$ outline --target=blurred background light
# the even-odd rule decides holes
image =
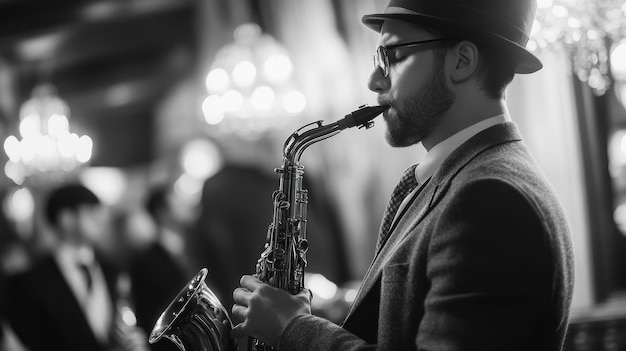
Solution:
[[[626,39],[622,39],[613,46],[611,53],[611,63],[612,73],[616,76],[623,78],[626,78]]]
[[[51,137],[57,138],[65,132],[69,131],[69,122],[66,116],[64,115],[52,114],[48,121],[48,132]]]
[[[297,91],[291,91],[284,96],[283,103],[284,108],[287,112],[296,114],[301,112],[305,109],[306,105],[306,98],[301,92]]]
[[[174,185],[174,190],[177,195],[186,198],[197,198],[202,190],[202,182],[187,173],[183,173],[177,180]]]
[[[207,91],[225,91],[229,86],[230,82],[230,78],[228,74],[224,69],[220,68],[215,68],[210,71],[207,75],[206,80],[206,87]]]
[[[205,120],[209,125],[216,125],[220,123],[224,118],[225,110],[222,97],[218,95],[210,95],[205,98],[202,105],[202,109]]]
[[[4,141],[4,150],[9,159],[5,167],[5,175],[18,185],[28,182],[32,185],[44,185],[64,180],[77,172],[82,166],[90,161],[92,154],[93,142],[88,135],[79,136],[69,132],[69,117],[70,111],[66,102],[59,97],[54,87],[50,84],[40,84],[33,89],[32,97],[24,102],[20,109],[20,120],[18,128],[22,139],[10,134]]]
[[[274,103],[275,97],[274,91],[268,86],[260,86],[255,89],[252,93],[251,98],[251,102],[253,107],[258,110],[268,110],[272,107]]]
[[[222,97],[223,106],[225,111],[231,112],[235,112],[241,109],[243,105],[243,96],[239,91],[235,90],[228,90]]]
[[[311,291],[315,297],[318,297],[327,300],[334,298],[338,290],[338,286],[323,275],[318,273],[312,273],[307,275],[307,278],[305,284]]]
[[[611,71],[612,76],[614,79],[614,88],[616,96],[622,105],[626,107],[626,39],[621,39],[615,43],[612,47],[610,55]]]
[[[4,148],[5,152],[9,158],[12,162],[16,162],[20,159],[21,155],[20,141],[15,137],[15,136],[11,135],[5,140],[4,144]]]
[[[32,219],[34,214],[35,208],[35,203],[32,192],[26,188],[20,188],[15,190],[12,195],[7,197],[8,204],[7,204],[5,213],[12,219],[18,222],[26,221]]]
[[[232,74],[233,81],[238,87],[245,88],[250,87],[255,82],[256,76],[256,68],[252,62],[248,61],[241,61],[235,65]]]
[[[276,84],[282,84],[287,83],[290,78],[292,74],[293,68],[291,61],[287,55],[282,54],[278,54],[270,57],[265,61],[264,68],[265,78],[269,81]]]
[[[128,185],[127,179],[125,174],[121,169],[110,167],[91,167],[81,171],[79,177],[82,183],[91,190],[106,204],[111,205],[119,203],[123,197]]]
[[[611,84],[611,73],[609,69],[609,49],[611,45],[618,42],[626,32],[626,5],[623,0],[542,0],[537,2],[538,9],[536,18],[528,48],[534,51],[564,50],[569,54],[573,71],[580,80],[588,83],[596,95],[603,95],[609,88]]]
[[[206,139],[197,139],[189,142],[184,146],[180,155],[181,164],[184,172],[194,178],[202,181],[214,175],[220,168],[222,164],[221,156],[217,147],[214,143]]]
[[[350,304],[354,302],[356,298],[358,291],[357,289],[347,289],[344,294],[344,300],[345,302]]]
[[[306,106],[306,97],[298,90],[293,73],[294,67],[284,46],[271,36],[262,32],[260,27],[253,23],[244,23],[234,30],[234,42],[228,44],[219,49],[211,65],[205,81],[208,96],[203,100],[202,107],[205,122],[212,127],[218,127],[215,134],[221,136],[234,134],[249,139],[255,139],[272,128],[278,128],[284,125],[283,120],[303,112]]]

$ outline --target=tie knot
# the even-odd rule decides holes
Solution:
[[[406,169],[403,174],[397,186],[396,192],[398,191],[403,192],[410,191],[417,186],[418,183],[415,174],[415,170],[418,164],[415,164]]]

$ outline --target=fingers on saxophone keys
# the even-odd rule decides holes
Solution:
[[[235,304],[232,308],[232,319],[236,322],[244,322],[247,316],[248,309],[247,307]]]
[[[248,290],[244,288],[236,288],[233,292],[233,299],[237,306],[238,305],[245,306],[245,307],[249,306],[249,305],[251,298],[252,293]]]
[[[249,335],[247,324],[248,307],[236,303],[232,308],[232,312],[231,316],[234,323],[231,332],[231,337],[236,338],[247,336]]]
[[[260,286],[263,284],[256,276],[248,275],[244,275],[240,280],[240,286],[249,290],[250,291],[254,291]]]

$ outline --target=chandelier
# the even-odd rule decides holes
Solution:
[[[79,170],[81,166],[90,160],[93,143],[90,137],[86,135],[80,136],[70,132],[68,119],[70,111],[66,103],[58,96],[54,87],[48,84],[43,84],[34,88],[31,98],[23,103],[20,109],[19,134],[21,138],[11,135],[4,140],[4,150],[9,159],[5,165],[5,173],[15,184],[43,185],[61,181]]]
[[[218,51],[205,80],[207,93],[202,105],[204,120],[222,134],[253,138],[272,128],[278,127],[285,122],[285,117],[303,112],[306,102],[305,97],[297,88],[293,78],[293,66],[286,49],[271,36],[263,33],[257,24],[247,23],[236,28],[234,32],[234,42],[226,45]]]
[[[536,19],[528,46],[531,51],[542,51],[560,48],[566,50],[570,57],[573,71],[580,80],[587,83],[596,95],[602,95],[611,87],[610,53],[610,46],[626,36],[626,0],[537,0],[538,7]]]

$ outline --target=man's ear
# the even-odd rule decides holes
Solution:
[[[450,76],[453,82],[458,83],[462,82],[472,77],[476,70],[478,65],[479,53],[477,46],[472,41],[462,41],[457,44],[454,47],[451,51],[452,61],[451,74]]]

